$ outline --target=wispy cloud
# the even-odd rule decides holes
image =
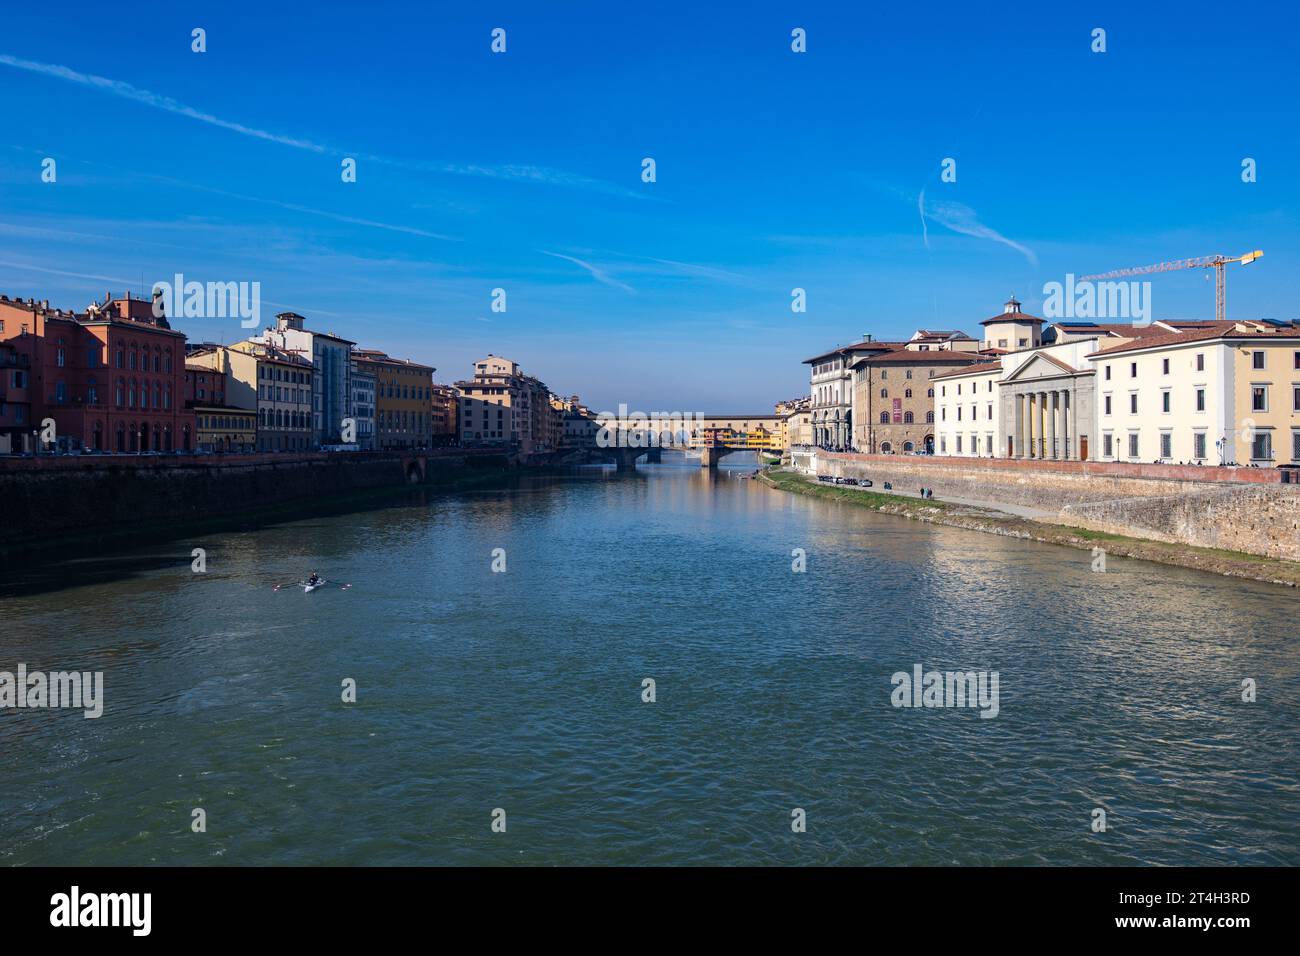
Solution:
[[[21,59],[7,54],[0,54],[0,64],[68,81],[202,122],[244,135],[319,153],[328,153],[327,147],[304,139],[286,136],[223,119],[181,103],[171,98],[142,89],[125,82],[80,72],[64,66]]]
[[[635,289],[615,279],[598,267],[590,263],[574,257],[544,250],[540,250],[543,254],[571,262],[586,270],[599,282],[622,290],[635,295]]]
[[[360,218],[278,200],[242,194],[175,180],[165,180],[174,184],[243,201],[270,205],[296,212],[330,219],[341,222],[440,240],[458,242],[458,238],[432,232],[414,227]]]
[[[130,286],[139,280],[135,280],[118,277],[53,269],[32,264],[5,260],[0,260],[0,268],[7,268],[23,271],[40,273],[80,279],[111,282],[121,285]]]
[[[638,199],[653,198],[646,194],[617,184],[551,168],[518,164],[490,165],[437,163],[346,151],[307,139],[283,134],[224,119],[213,114],[182,103],[170,97],[137,87],[129,83],[79,71],[63,65],[42,63],[0,53],[0,64],[33,73],[63,80],[246,136],[320,154],[344,155],[418,172],[430,172],[550,185],[591,190]]]
[[[929,248],[927,220],[931,220],[954,232],[1003,244],[1019,252],[1033,267],[1038,268],[1037,254],[1023,244],[1010,239],[982,223],[973,209],[963,204],[944,201],[926,201],[924,188],[918,197],[918,209],[921,217],[925,246]]]

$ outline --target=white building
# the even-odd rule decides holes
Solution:
[[[340,443],[345,418],[352,418],[351,367],[351,348],[355,343],[329,333],[317,332],[305,328],[305,317],[293,312],[278,313],[276,327],[267,328],[255,341],[262,341],[310,360],[313,366],[313,436],[315,445]]]

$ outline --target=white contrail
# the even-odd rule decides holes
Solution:
[[[932,202],[927,205],[923,189],[918,200],[923,227],[923,239],[928,249],[928,233],[925,228],[926,220],[930,219],[954,232],[972,237],[986,239],[1003,244],[1021,253],[1033,267],[1038,268],[1038,262],[1036,254],[1026,246],[1004,236],[980,222],[974,210],[960,203],[944,202]]]
[[[544,254],[572,262],[586,270],[598,281],[623,290],[635,295],[635,289],[613,278],[596,266],[577,258],[562,254],[541,250]]]
[[[245,135],[319,153],[330,151],[325,147],[307,140],[286,136],[225,120],[181,103],[171,98],[142,89],[125,82],[80,72],[61,65],[40,63],[0,53],[0,63],[20,69],[61,79],[100,90],[114,95]]]
[[[129,83],[75,70],[69,67],[32,61],[0,53],[0,64],[42,75],[57,78],[244,135],[320,154],[350,155],[374,162],[419,172],[430,172],[527,182],[598,191],[638,199],[651,198],[647,194],[611,183],[545,167],[512,164],[493,166],[423,162],[370,154],[351,153],[306,139],[280,134],[224,119],[182,103],[170,97],[137,87]]]

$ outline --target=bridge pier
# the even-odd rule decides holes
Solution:
[[[701,456],[700,463],[702,468],[706,468],[712,470],[716,470],[719,460],[726,455],[733,451],[738,450],[723,446],[715,445],[706,445],[701,448]]]
[[[662,447],[655,446],[646,450],[646,462],[649,464],[657,464],[662,463]]]
[[[627,472],[634,471],[636,459],[648,450],[642,448],[611,448],[607,450],[613,454],[617,472]]]

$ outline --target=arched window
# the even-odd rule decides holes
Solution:
[[[125,426],[119,422],[116,432],[116,450],[119,452],[125,452]]]
[[[905,390],[905,398],[912,398],[913,396],[912,390],[909,388]]]
[[[259,426],[263,427],[267,426],[266,408],[259,408],[258,412]]]
[[[932,398],[934,397],[934,391],[932,387],[928,389],[927,393],[927,397]]]
[[[880,424],[889,424],[889,412],[880,412]]]
[[[914,444],[910,441],[904,442],[903,448],[904,452],[910,452],[914,450]]]
[[[888,398],[888,391],[885,387],[880,390],[880,398]]]
[[[890,442],[883,442],[880,447],[881,453],[888,453],[892,452],[892,446]]]
[[[934,419],[934,415],[933,411],[927,411],[926,416],[926,423],[933,423]]]
[[[125,395],[125,380],[120,377],[117,381],[115,396],[115,403],[118,408],[124,407]]]
[[[904,424],[912,424],[914,421],[914,415],[912,411],[908,411],[904,413]]]

